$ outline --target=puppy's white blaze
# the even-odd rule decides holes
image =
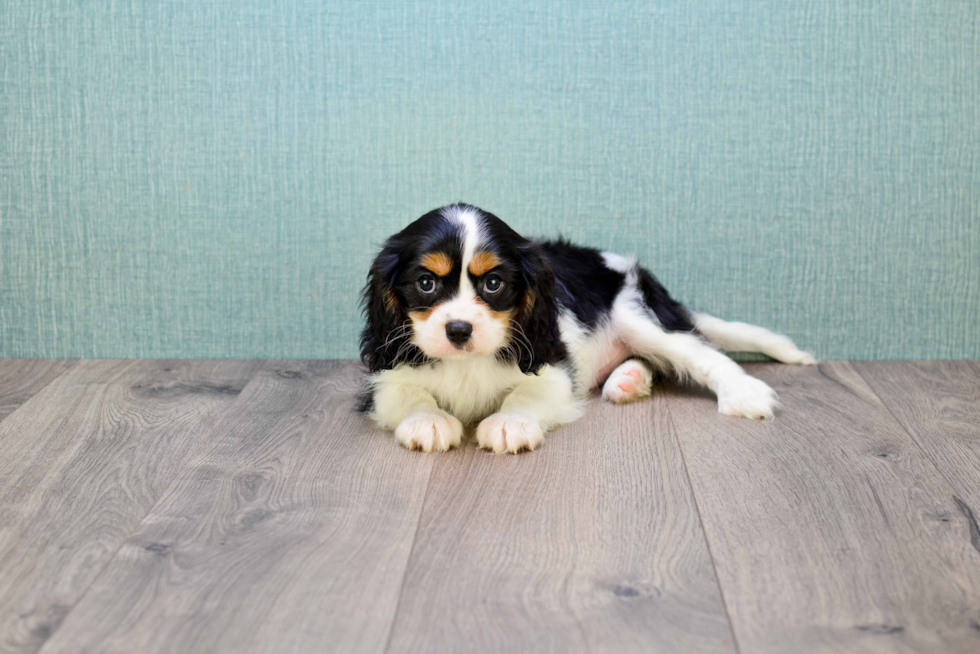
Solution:
[[[462,261],[459,284],[459,297],[471,296],[475,299],[475,290],[470,281],[467,273],[469,265],[481,240],[480,225],[478,216],[471,208],[453,205],[446,208],[442,215],[447,219],[458,224],[461,228],[463,237],[462,248]]]

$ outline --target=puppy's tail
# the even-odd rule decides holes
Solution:
[[[786,364],[814,365],[816,361],[812,354],[802,351],[786,336],[780,335],[761,327],[739,322],[729,322],[703,313],[691,312],[691,317],[697,331],[710,342],[722,350],[730,352],[742,352],[761,353]]]

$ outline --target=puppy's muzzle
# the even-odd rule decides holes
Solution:
[[[471,323],[463,321],[452,321],[447,323],[445,327],[447,339],[456,346],[461,346],[468,342],[472,334],[473,328]]]

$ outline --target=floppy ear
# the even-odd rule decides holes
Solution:
[[[366,325],[362,333],[360,343],[362,360],[371,372],[393,368],[395,361],[395,354],[406,338],[389,338],[394,330],[404,325],[406,317],[394,292],[394,281],[398,271],[399,257],[395,249],[386,244],[373,263],[368,274],[367,283],[362,294],[363,309],[366,319]]]
[[[518,357],[518,364],[523,373],[536,373],[542,365],[555,363],[567,358],[567,351],[560,337],[558,321],[558,304],[554,271],[544,256],[540,247],[533,242],[521,247],[521,272],[526,285],[526,290],[518,311],[517,320],[530,343],[531,357]]]

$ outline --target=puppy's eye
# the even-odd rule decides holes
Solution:
[[[425,294],[430,294],[434,292],[436,284],[435,279],[432,275],[425,274],[418,279],[417,284],[419,291]]]
[[[484,285],[484,289],[486,293],[491,294],[497,293],[503,287],[503,282],[499,276],[494,273],[486,278]]]

